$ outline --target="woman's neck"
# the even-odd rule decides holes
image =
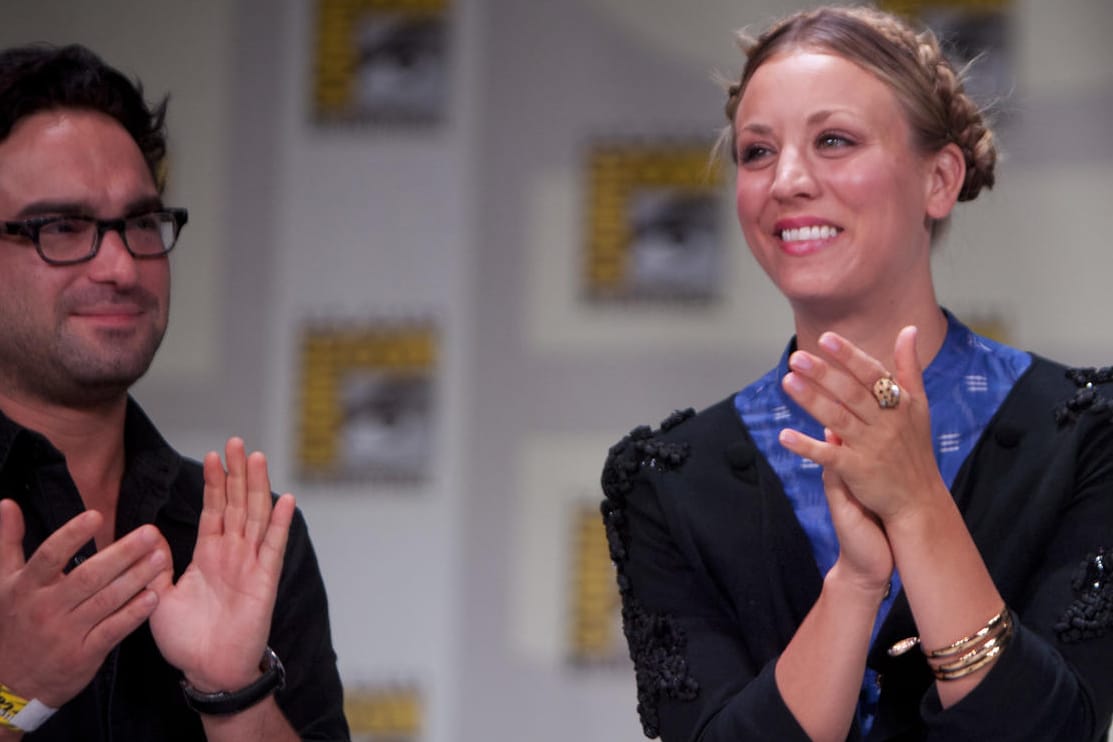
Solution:
[[[917,349],[921,367],[926,368],[941,348],[947,333],[947,319],[932,295],[930,303],[923,301],[873,309],[856,309],[833,311],[828,306],[819,311],[808,311],[807,307],[794,307],[797,348],[821,355],[817,341],[824,332],[832,331],[852,342],[891,371],[895,368],[893,357],[896,338],[900,330],[912,324],[918,328]]]

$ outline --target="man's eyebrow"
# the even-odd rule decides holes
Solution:
[[[48,215],[73,216],[86,216],[92,212],[87,205],[79,202],[68,201],[39,200],[25,205],[17,212],[16,217],[25,218]]]
[[[125,216],[137,215],[153,211],[163,210],[164,206],[161,198],[156,195],[150,195],[130,202],[125,211]]]
[[[86,203],[78,201],[68,201],[44,199],[26,204],[17,213],[17,218],[32,218],[38,216],[72,216],[91,217],[95,216],[94,209]],[[142,197],[131,202],[126,206],[122,214],[116,214],[103,218],[113,218],[126,217],[162,209],[163,205],[161,198],[156,195]]]

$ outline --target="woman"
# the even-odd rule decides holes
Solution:
[[[792,306],[796,334],[777,367],[751,386],[697,415],[677,412],[656,431],[640,427],[611,449],[604,473],[604,517],[622,596],[624,625],[637,675],[639,711],[646,734],[666,740],[1104,740],[1113,706],[1113,583],[1107,580],[1103,549],[1113,543],[1113,426],[1099,385],[1110,374],[1077,372],[977,336],[938,306],[929,269],[933,237],[956,204],[992,185],[995,152],[991,133],[931,35],[877,10],[826,8],[792,15],[752,43],[741,81],[730,89],[727,112],[737,171],[737,213],[751,252]]]

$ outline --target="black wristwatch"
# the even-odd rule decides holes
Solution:
[[[283,688],[285,683],[285,670],[276,653],[268,645],[259,665],[263,675],[244,688],[234,691],[219,691],[211,693],[201,692],[193,688],[184,678],[181,683],[187,705],[198,713],[208,715],[228,715],[243,711]]]

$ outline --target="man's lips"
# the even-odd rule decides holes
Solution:
[[[72,311],[71,316],[78,320],[97,324],[118,325],[132,324],[147,313],[146,309],[138,305],[129,303],[92,307],[83,307]]]

